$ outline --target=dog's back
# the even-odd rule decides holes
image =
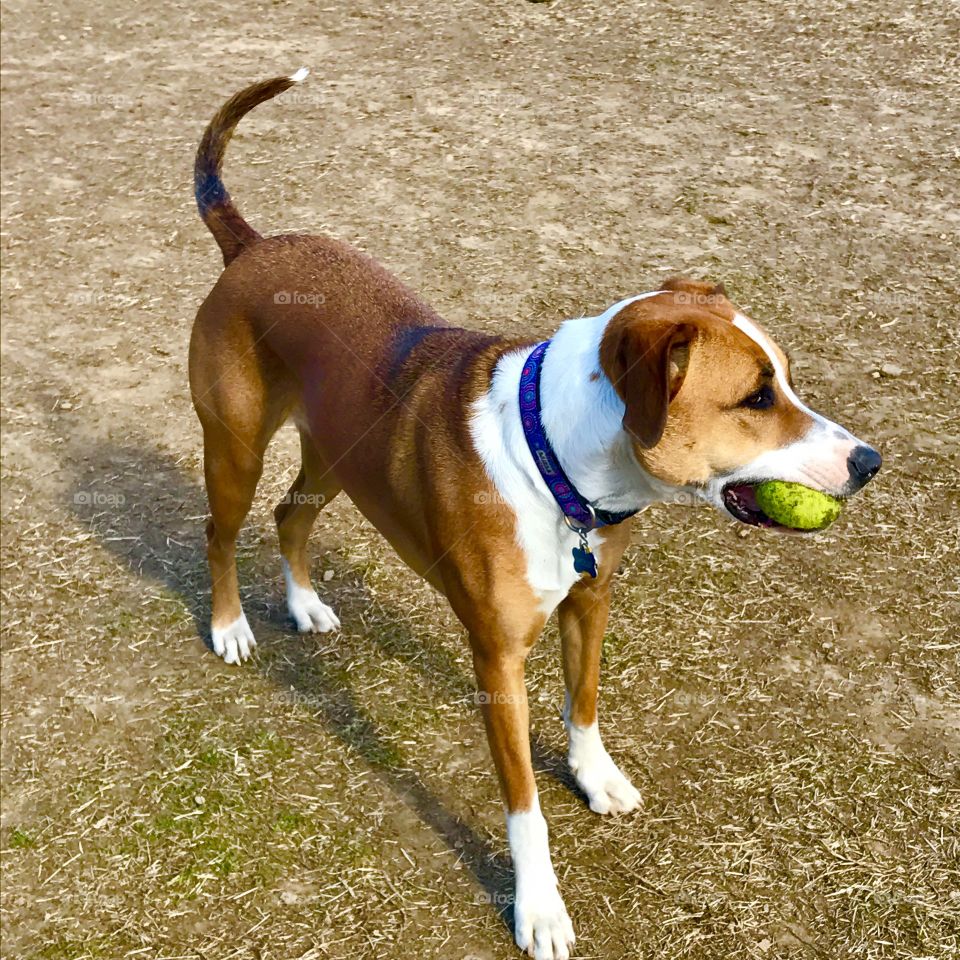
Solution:
[[[443,570],[437,563],[452,547],[443,529],[425,530],[424,518],[443,527],[445,514],[471,495],[453,475],[447,483],[441,474],[469,457],[477,461],[471,475],[484,478],[463,414],[487,387],[496,361],[514,343],[505,339],[446,325],[437,313],[372,258],[340,241],[319,236],[286,235],[264,238],[243,219],[220,178],[225,148],[239,120],[253,107],[288,89],[301,74],[254,84],[228,100],[205,131],[195,162],[195,186],[198,209],[224,255],[225,269],[198,312],[190,348],[190,388],[204,431],[208,490],[213,484],[212,509],[220,498],[228,503],[228,534],[255,488],[265,447],[280,424],[292,417],[301,431],[301,444],[327,500],[342,488],[412,566],[438,585]],[[433,484],[451,490],[450,503],[437,502],[425,510],[422,491],[427,471]],[[428,447],[416,439],[429,433],[430,464],[420,461]]]

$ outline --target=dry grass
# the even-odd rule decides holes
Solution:
[[[3,647],[3,931],[5,956],[50,960],[93,958],[511,958],[510,865],[463,636],[445,604],[410,574],[343,498],[330,506],[316,535],[316,572],[345,626],[338,637],[299,638],[285,624],[269,510],[293,476],[293,435],[278,437],[240,552],[244,601],[262,648],[254,667],[225,668],[200,643],[206,611],[198,432],[184,385],[189,317],[217,273],[215,249],[190,210],[189,155],[215,101],[247,80],[307,62],[323,69],[301,97],[263,111],[240,132],[228,173],[230,188],[262,229],[328,229],[374,252],[456,321],[514,332],[550,329],[560,318],[602,306],[675,270],[717,277],[790,348],[806,396],[882,447],[887,469],[833,531],[813,541],[782,541],[732,529],[707,510],[652,509],[642,516],[622,570],[604,656],[603,721],[608,745],[644,795],[643,811],[612,822],[591,815],[564,770],[557,638],[552,627],[531,657],[529,673],[538,777],[560,879],[584,958],[930,960],[960,953],[960,660],[958,593],[958,298],[955,206],[945,132],[956,127],[955,14],[946,4],[847,3],[703,5],[481,4],[242,8],[211,3],[130,9],[75,0],[49,12],[10,3],[5,20]]]

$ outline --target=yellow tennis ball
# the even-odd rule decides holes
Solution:
[[[840,500],[797,483],[778,481],[768,481],[757,485],[754,492],[757,505],[771,519],[784,526],[800,530],[817,530],[826,528],[840,515],[842,504]]]

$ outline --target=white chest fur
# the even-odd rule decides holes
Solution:
[[[559,461],[578,491],[593,504],[615,512],[639,509],[658,498],[650,478],[637,463],[622,425],[624,405],[599,367],[599,345],[607,324],[624,306],[642,297],[632,297],[613,306],[599,316],[566,321],[552,339],[541,370],[541,419]],[[529,348],[503,355],[496,367],[489,391],[474,405],[471,426],[474,442],[499,496],[515,510],[517,538],[526,558],[528,582],[540,598],[542,607],[549,615],[581,575],[574,570],[572,553],[579,539],[564,523],[562,514],[535,465],[523,433],[519,408],[519,381]],[[602,564],[599,535],[591,533],[587,540]]]

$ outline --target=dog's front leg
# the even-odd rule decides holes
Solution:
[[[607,752],[600,737],[597,719],[597,701],[601,648],[609,611],[609,582],[591,583],[581,580],[558,607],[558,618],[561,637],[566,690],[564,718],[569,740],[568,762],[577,782],[587,796],[591,810],[601,814],[628,812],[640,803],[640,794],[622,773]]]
[[[473,638],[474,663],[478,684],[480,701],[490,747],[500,781],[506,809],[507,834],[515,871],[515,936],[518,946],[537,960],[566,960],[575,938],[567,911],[558,890],[549,850],[547,824],[540,810],[531,759],[527,699],[524,678],[524,664],[529,645],[506,642],[491,642],[491,637]]]

